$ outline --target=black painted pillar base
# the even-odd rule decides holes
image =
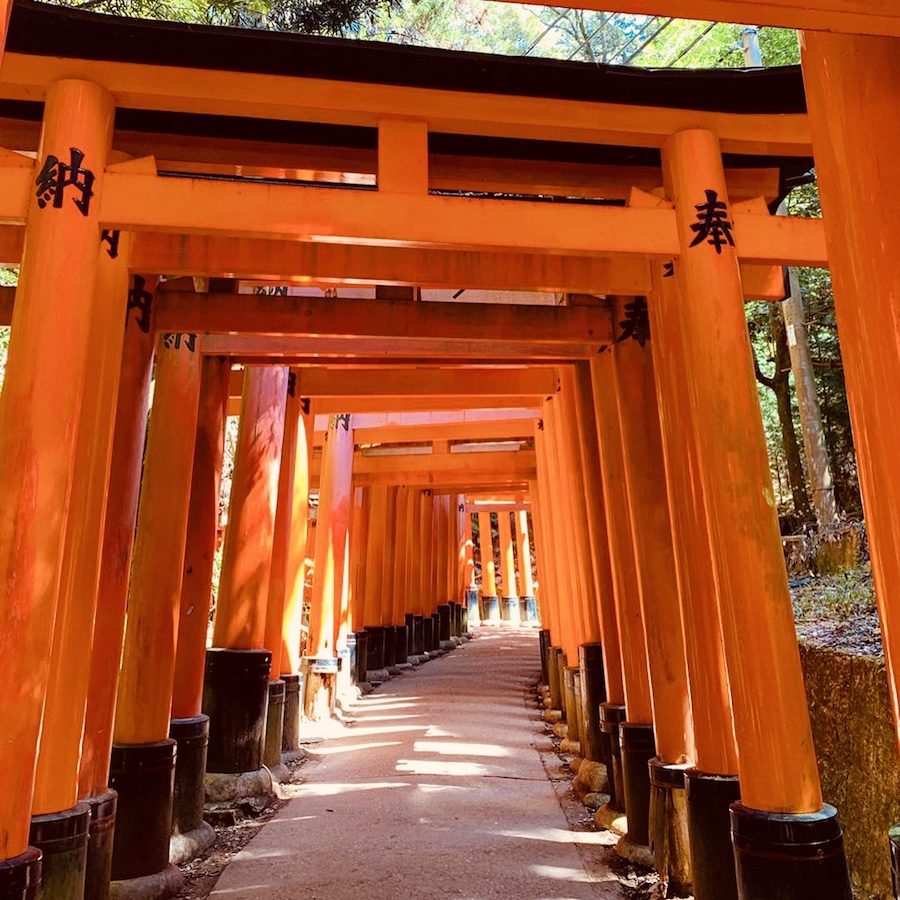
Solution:
[[[606,701],[606,689],[603,662],[602,646],[598,641],[580,645],[578,649],[581,678],[581,709],[583,725],[582,756],[590,762],[607,763],[604,751],[604,744],[600,727],[600,704]]]
[[[666,764],[658,756],[649,761],[649,774],[651,786],[650,821],[650,847],[665,897],[686,897],[691,895],[692,877],[685,791],[685,765]]]
[[[282,751],[290,753],[299,749],[300,700],[301,683],[300,674],[281,674],[280,679],[285,685],[284,715],[282,737]]]
[[[436,629],[434,620],[432,616],[428,615],[423,616],[423,653],[431,652],[437,649],[438,645],[437,637],[438,629]]]
[[[481,624],[497,625],[501,620],[500,609],[500,601],[498,595],[482,595],[481,600]]]
[[[440,639],[441,631],[440,615],[437,611],[431,614],[431,619],[433,623],[433,641],[434,645],[432,649],[437,650],[441,650],[441,637]]]
[[[561,647],[555,646],[551,646],[548,650],[547,662],[548,664],[548,682],[550,697],[551,709],[563,710],[563,692],[559,672],[558,658],[563,651]]]
[[[533,625],[537,623],[537,609],[536,598],[530,595],[526,595],[519,598],[521,621],[525,624]]]
[[[408,613],[404,616],[407,640],[406,651],[406,660],[415,655],[415,618],[414,614]]]
[[[621,751],[620,728],[625,719],[625,705],[606,702],[600,705],[600,726],[608,742],[608,759],[607,763],[610,798],[608,805],[611,810],[618,812],[625,812],[625,794]]]
[[[203,819],[205,796],[205,780],[209,725],[209,716],[202,715],[197,717],[170,720],[169,736],[177,742],[171,835],[169,847],[169,862],[176,864],[182,864],[195,858],[210,846],[215,839],[215,830]]]
[[[413,655],[420,656],[425,654],[425,617],[416,613],[413,617]]]
[[[0,860],[0,900],[39,900],[41,889],[42,854],[40,850],[34,847],[28,847],[24,853],[11,858]]]
[[[539,631],[539,640],[541,667],[540,683],[549,687],[548,674],[548,656],[551,643],[550,633],[548,629],[543,629]]]
[[[439,624],[439,643],[443,644],[450,641],[451,635],[451,608],[450,604],[437,604],[437,612]]]
[[[86,798],[82,801],[89,806],[91,814],[85,873],[85,900],[109,900],[114,829],[117,804],[117,793],[111,789],[102,794]]]
[[[355,633],[356,637],[356,663],[355,684],[360,685],[367,681],[368,646],[369,636],[367,631],[362,630]],[[287,705],[285,713],[287,719]]]
[[[518,625],[520,622],[520,616],[519,599],[517,596],[501,597],[501,621],[513,625]]]
[[[263,764],[271,770],[281,769],[282,764],[281,758],[283,735],[285,692],[285,684],[280,680],[268,681],[268,699],[264,741]]]
[[[384,668],[384,628],[381,626],[366,626],[368,637],[367,659],[366,666],[368,671],[377,671]]]
[[[176,752],[176,742],[171,739],[158,742],[132,745],[113,744],[109,785],[118,793],[111,873],[112,880],[125,880],[155,875],[166,870],[169,864],[169,844],[172,821]]]
[[[565,678],[565,670],[568,666],[567,655],[560,647],[555,657],[560,705],[558,707],[562,714],[562,720],[568,724],[568,705],[566,697]],[[551,685],[551,697],[552,695],[552,683]]]
[[[705,773],[695,769],[688,769],[685,774],[685,783],[694,896],[696,900],[737,900],[738,896],[730,824],[730,805],[740,799],[740,787],[738,777]]]
[[[248,650],[214,648],[207,650],[202,707],[203,713],[210,717],[210,726],[207,759],[207,771],[211,773],[230,774],[255,771],[262,767],[268,702],[269,669],[271,654],[266,650]]]
[[[625,839],[629,844],[649,847],[650,780],[648,765],[649,761],[656,756],[656,751],[652,725],[640,723],[623,722],[620,726],[620,735],[626,816],[628,824],[628,831]]]
[[[395,626],[395,665],[406,664],[408,659],[408,634],[406,624]]]
[[[480,614],[477,589],[470,588],[466,592],[466,602],[467,622],[469,626],[480,624],[481,615]]]
[[[458,614],[459,604],[454,601],[450,601],[448,604],[449,610],[449,638],[458,637],[460,632],[459,629],[459,621]]]
[[[383,662],[383,667],[389,669],[396,665],[396,628],[392,625],[383,626],[384,639]]]
[[[29,844],[39,849],[43,855],[41,896],[47,900],[84,900],[87,848],[91,813],[89,805],[80,801],[72,808],[60,812],[32,816],[29,837]]]
[[[748,808],[739,801],[731,805],[731,823],[739,900],[852,900],[852,892],[843,843],[843,834],[835,808],[827,804],[819,811],[807,814],[770,813]]]
[[[344,665],[344,670],[351,686],[357,685],[358,657],[359,649],[358,649],[356,632],[348,632],[346,636],[346,648],[340,651],[341,656],[345,658]]]
[[[579,670],[577,666],[567,665],[562,669],[563,683],[563,693],[564,715],[568,730],[568,739],[576,742],[580,740],[578,725],[578,698],[576,692],[575,677]]]

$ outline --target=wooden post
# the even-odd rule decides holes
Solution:
[[[288,549],[285,602],[282,637],[282,673],[299,674],[306,572],[306,548],[309,529],[309,467],[312,444],[313,417],[310,412],[309,400],[301,397],[297,413],[298,419],[295,456],[290,534]],[[295,393],[299,394],[302,384],[302,373],[291,373],[296,375]]]
[[[266,613],[269,585],[287,390],[288,372],[284,367],[249,366],[245,369],[241,419],[235,456],[228,527],[226,532],[213,635],[213,646],[232,649],[258,649],[264,646]]]
[[[667,764],[683,764],[693,759],[693,738],[688,695],[683,632],[677,586],[666,485],[660,474],[664,469],[651,351],[644,340],[625,338],[608,350],[614,361],[614,382],[622,440],[628,502],[633,530],[637,572],[650,678],[654,730],[658,756]],[[645,308],[645,298],[614,298],[614,321],[627,321],[633,303]]]
[[[682,295],[680,322],[684,341],[687,381],[704,493],[722,599],[722,618],[733,702],[743,804],[753,809],[781,813],[807,813],[821,810],[822,802],[779,531],[744,313],[736,251],[722,234],[708,231],[712,214],[728,220],[728,203],[718,141],[713,133],[699,129],[676,133],[663,145],[667,189],[675,205],[683,257],[674,265]]]
[[[382,598],[384,582],[383,573],[384,541],[386,521],[388,487],[381,484],[371,488],[369,524],[366,548],[366,570],[364,616],[365,627],[376,627],[382,625]]]
[[[591,359],[591,372],[601,463],[601,467],[617,623],[622,661],[622,677],[627,720],[632,723],[652,723],[652,712],[645,635],[639,597],[632,525],[629,512],[625,476],[625,462],[615,392],[613,388],[614,366],[611,352],[604,352]]]
[[[499,600],[497,592],[496,571],[494,557],[491,516],[491,512],[479,512],[478,516],[482,585],[482,622],[488,622],[495,625],[499,620]]]
[[[50,671],[37,765],[33,811],[36,815],[67,811],[78,799],[78,774],[91,662],[91,637],[94,623],[110,461],[115,420],[115,405],[121,370],[123,333],[122,322],[127,290],[130,235],[126,235],[119,241],[115,259],[98,247],[101,258],[98,269],[90,338],[91,354],[77,434],[74,469],[77,474],[73,484],[64,546],[59,596],[50,661]]]
[[[79,797],[84,798],[103,797],[107,792],[118,676],[125,628],[126,606],[147,423],[154,345],[152,310],[157,279],[133,274],[130,287],[115,422],[92,649],[90,679],[79,778]]]
[[[50,646],[59,588],[68,503],[71,491],[78,417],[84,388],[97,267],[99,227],[96,211],[112,135],[113,99],[103,88],[89,82],[70,80],[52,83],[45,99],[43,130],[38,151],[37,170],[57,177],[55,190],[45,180],[46,192],[32,190],[28,205],[24,255],[14,311],[6,375],[0,402],[0,573],[5,587],[0,600],[0,648],[10,689],[5,706],[5,737],[0,750],[0,859],[27,870],[34,864],[31,857],[18,859],[27,849],[38,739],[49,672]],[[62,165],[76,167],[68,173],[76,182],[64,185]],[[95,175],[92,196],[84,169]]]
[[[435,499],[431,490],[424,490],[422,496],[422,509],[420,551],[422,555],[422,578],[417,611],[426,616],[431,614],[435,606],[434,575],[435,548],[433,532],[434,503]]]
[[[616,616],[609,538],[607,526],[603,484],[600,468],[600,454],[597,433],[595,409],[589,362],[579,362],[574,365],[574,390],[576,401],[576,423],[582,460],[582,473],[591,561],[597,594],[607,702],[618,704],[624,703],[621,653]]]
[[[171,718],[186,719],[200,716],[202,708],[204,661],[209,622],[214,557],[216,552],[222,463],[224,458],[224,444],[229,382],[231,368],[226,359],[219,357],[204,357],[202,367],[199,410],[194,451],[189,513],[183,571]]]
[[[350,415],[332,415],[329,420],[323,452],[323,467],[320,481],[314,577],[309,626],[309,672],[307,676],[304,706],[307,719],[326,719],[334,710],[334,678],[337,666],[337,631],[344,606],[347,569],[347,541],[351,515],[353,438]]]

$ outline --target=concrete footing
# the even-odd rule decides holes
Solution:
[[[613,808],[607,803],[598,808],[594,816],[595,825],[599,828],[605,829],[615,834],[623,836],[627,833],[628,827],[627,819],[623,811]]]
[[[249,814],[257,814],[270,805],[275,799],[272,774],[265,766],[254,771],[238,773],[207,773],[205,777],[206,803],[206,815],[225,812],[238,811]]]
[[[174,865],[181,865],[195,859],[211,846],[217,836],[213,827],[203,820],[196,828],[186,833],[172,835],[169,844],[169,862]]]
[[[606,765],[587,759],[583,759],[573,782],[573,789],[583,804],[591,808],[597,808],[606,800],[608,784]]]

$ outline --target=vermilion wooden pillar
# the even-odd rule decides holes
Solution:
[[[629,510],[625,477],[625,462],[615,392],[612,354],[606,351],[592,359],[591,366],[605,505],[616,614],[622,658],[622,672],[627,720],[636,723],[652,723],[652,714],[646,646],[637,577],[632,526]]]
[[[491,513],[478,511],[478,516],[482,587],[482,607],[481,618],[483,623],[488,622],[495,624],[499,621],[499,598],[497,593],[496,570],[494,558]]]
[[[740,797],[732,712],[722,638],[717,586],[700,475],[685,374],[684,348],[679,322],[677,283],[660,265],[653,274],[653,291],[648,300],[654,367],[679,590],[684,627],[685,647],[694,734],[696,768],[686,772],[693,891],[697,900],[715,900],[737,896],[727,807]]]
[[[388,612],[389,622],[397,628],[405,627],[404,622],[407,593],[408,546],[408,511],[410,489],[402,485],[397,492],[394,526],[393,579],[394,587]]]
[[[559,625],[555,623],[553,607],[546,598],[552,597],[556,592],[553,560],[545,533],[545,518],[540,493],[539,482],[536,480],[529,483],[529,494],[532,505],[532,516],[535,556],[537,566],[538,578],[536,589],[536,597],[539,619],[544,629],[549,632],[551,642],[553,644]],[[535,442],[536,448],[538,441],[536,437]]]
[[[241,419],[235,457],[228,526],[226,533],[213,634],[213,646],[234,649],[258,649],[264,647],[266,608],[268,596],[287,390],[288,370],[283,367],[250,366],[245,369]]]
[[[370,488],[356,487],[353,493],[353,512],[351,522],[351,539],[350,543],[351,565],[350,629],[359,632],[364,626],[364,608],[366,575],[365,560],[368,535]]]
[[[609,349],[614,361],[614,380],[622,438],[628,499],[632,525],[649,668],[655,737],[658,755],[665,763],[682,764],[693,760],[693,736],[688,695],[683,633],[672,543],[672,534],[664,472],[660,430],[650,345],[628,337]],[[646,303],[642,298],[615,298],[613,313],[616,323],[627,319],[626,305]]]
[[[535,602],[534,582],[532,568],[531,543],[529,536],[527,510],[515,510],[513,517],[518,564],[517,569],[518,583],[520,587],[520,601],[522,605],[522,620],[531,623],[537,622]]]
[[[309,518],[309,466],[312,441],[313,417],[310,412],[309,400],[302,397],[299,404],[293,484],[290,539],[288,545],[288,553],[282,637],[282,673],[295,675],[299,672],[306,571],[306,552]],[[295,392],[299,393],[302,386],[302,373],[296,373]]]
[[[128,613],[117,699],[110,783],[119,793],[112,875],[116,881],[157,876],[167,870],[172,808],[171,773],[176,750],[169,733],[185,547],[201,376],[201,358],[188,336],[166,334],[158,338],[154,401],[149,423],[128,600]],[[155,789],[150,790],[141,770],[148,768],[155,774]]]
[[[501,619],[515,624],[519,624],[518,591],[516,583],[515,564],[511,524],[509,511],[501,508],[497,511],[498,521],[498,531],[503,595],[501,599]]]
[[[422,578],[419,599],[420,606],[417,611],[426,616],[430,615],[436,603],[434,587],[434,573],[435,547],[433,531],[434,507],[435,498],[430,490],[424,490],[422,496],[422,509],[420,551],[422,555]]]
[[[190,719],[201,715],[203,686],[204,660],[208,632],[214,557],[216,552],[222,463],[224,458],[224,439],[231,366],[223,357],[204,357],[190,497],[190,505],[184,561],[172,706],[172,719]]]
[[[368,535],[366,549],[366,570],[364,620],[366,627],[382,626],[382,595],[384,583],[383,572],[384,540],[386,525],[387,499],[388,488],[383,486],[372,486],[371,493]]]
[[[129,283],[128,304],[112,451],[92,647],[90,675],[79,775],[79,795],[91,808],[92,820],[84,891],[90,900],[106,900],[109,889],[116,793],[108,788],[116,695],[126,616],[126,603],[146,431],[154,342],[152,310],[157,278],[133,274]]]
[[[115,259],[102,249],[95,286],[90,339],[92,365],[88,366],[75,450],[75,473],[63,551],[62,573],[50,661],[50,670],[36,773],[31,842],[45,852],[42,879],[45,896],[81,896],[85,882],[86,853],[54,854],[54,839],[64,833],[79,835],[83,844],[88,842],[90,807],[78,801],[78,773],[90,672],[93,631],[117,393],[121,367],[123,331],[122,322],[126,300],[130,235],[117,244]]]
[[[803,846],[825,839],[840,842],[833,808],[823,806],[758,400],[735,247],[739,234],[730,235],[731,219],[718,139],[711,132],[698,129],[676,133],[662,147],[667,191],[675,207],[681,254],[674,267],[682,295],[680,323],[685,345],[686,375],[704,494],[720,590],[724,640],[733,704],[742,801],[731,809],[739,892],[751,882],[758,887],[744,890],[744,897],[769,895],[786,881],[790,897],[811,889],[820,897],[847,897],[850,891],[842,852],[836,849],[815,879],[809,866],[799,865],[789,871],[746,853],[746,835],[777,853],[787,843]]]
[[[578,362],[573,367],[573,387],[576,403],[576,423],[582,460],[582,474],[591,561],[597,595],[607,703],[624,704],[621,655],[615,605],[609,539],[600,464],[600,454],[597,436],[596,418],[589,362]]]
[[[52,161],[89,170],[95,177],[92,202],[84,174],[72,173],[85,190],[74,184],[41,193],[32,186],[28,206],[24,253],[13,318],[6,377],[0,401],[0,570],[5,588],[0,597],[0,647],[10,690],[4,707],[7,725],[0,752],[0,857],[13,879],[23,877],[35,867],[34,853],[27,850],[38,739],[49,670],[50,646],[57,601],[68,500],[71,492],[77,425],[85,381],[95,281],[99,257],[99,224],[96,214],[112,134],[113,100],[98,84],[72,80],[51,84],[45,100],[43,129],[38,151],[38,170],[61,175]]]

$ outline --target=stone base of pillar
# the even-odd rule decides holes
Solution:
[[[154,874],[123,880],[115,880],[110,883],[110,900],[165,900],[179,893],[183,885],[183,876],[180,870],[174,865],[169,865],[163,870]]]
[[[115,882],[158,876],[168,868],[175,779],[176,740],[169,739],[159,742],[131,745],[112,745],[109,785],[118,795],[114,834],[111,876]]]
[[[481,600],[481,625],[496,625],[500,623],[501,619],[499,597],[495,595],[482,595]]]
[[[116,815],[117,795],[114,790],[107,790],[102,794],[82,799],[91,809],[91,815],[85,873],[85,900],[108,900],[111,875],[113,836]],[[0,897],[4,895],[0,886]]]
[[[630,828],[628,833],[620,838],[615,847],[616,854],[634,864],[650,868],[654,868],[654,857],[648,845],[635,843],[629,839]]]
[[[67,900],[80,900],[84,897],[87,848],[91,811],[87,803],[79,802],[73,808],[54,813],[32,816],[28,844],[39,849],[43,855],[41,881],[41,895],[51,900],[58,897]]]
[[[814,897],[818,900],[849,900],[853,897],[843,843],[843,834],[835,808],[826,803],[820,811],[807,814],[770,813],[749,808],[739,801],[731,805],[731,826],[734,849],[738,895],[741,900],[764,900],[775,897],[796,898]]]
[[[628,828],[627,821],[623,811],[612,808],[608,802],[597,809],[594,818],[594,822],[596,827],[607,830],[620,836],[624,836],[627,832]]]
[[[629,827],[626,839],[627,844],[647,847],[649,851],[650,778],[648,765],[650,760],[656,756],[656,751],[652,725],[640,723],[623,722],[620,727],[620,734],[625,803],[625,809]]]
[[[256,771],[263,763],[264,742],[268,705],[269,668],[271,656],[268,650],[247,650],[215,648],[207,650],[202,709],[210,719],[207,767],[209,772],[232,774]]]
[[[177,743],[173,802],[172,825],[169,846],[169,862],[177,865],[189,861],[204,851],[214,841],[214,830],[203,821],[205,794],[205,781],[209,726],[209,716],[203,715],[191,718],[170,720],[169,736]]]
[[[42,859],[40,850],[34,847],[28,847],[25,852],[17,856],[0,861],[0,897],[8,897],[12,900],[39,900],[41,891],[41,871]]]
[[[685,774],[686,800],[694,895],[697,900],[737,900],[738,896],[730,823],[730,805],[740,799],[739,777],[704,773],[696,769],[688,769]]]
[[[502,597],[500,600],[500,616],[502,624],[513,627],[518,626],[520,622],[520,616],[519,599],[516,595],[509,597]]]
[[[621,752],[620,727],[625,718],[625,709],[624,705],[612,703],[601,703],[600,708],[600,727],[608,742],[608,759],[607,766],[609,778],[610,799],[607,806],[621,814],[625,811],[625,799]]]
[[[668,765],[656,756],[648,762],[651,787],[650,814],[650,846],[660,878],[661,889],[666,897],[687,897],[692,895],[692,877],[685,788],[685,765]]]
[[[584,805],[593,809],[599,808],[605,801],[608,795],[608,779],[606,766],[601,763],[589,760],[583,758],[573,783],[573,788],[576,794]]]
[[[258,814],[268,807],[275,799],[272,776],[267,767],[261,767],[257,770],[238,773],[207,773],[205,777],[205,815],[214,821],[220,820],[226,824],[230,824],[246,815]]]
[[[300,699],[301,679],[299,674],[281,674],[279,679],[285,683],[285,695],[282,737],[282,751],[288,753],[299,749]]]

